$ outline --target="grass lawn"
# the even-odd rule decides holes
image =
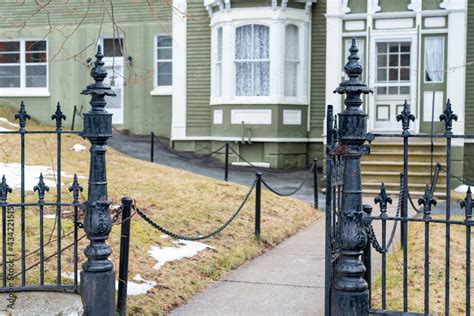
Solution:
[[[411,223],[409,225],[408,254],[408,299],[410,312],[423,312],[424,304],[424,241],[425,223]],[[430,224],[430,296],[430,312],[435,315],[444,315],[445,293],[445,260],[446,256],[445,247],[446,243],[445,224]],[[450,296],[450,314],[455,315],[465,314],[465,305],[466,267],[465,263],[466,243],[466,227],[459,225],[451,225]],[[387,256],[387,308],[393,310],[403,310],[403,252],[399,250]],[[381,276],[373,282],[372,300],[374,308],[381,308]],[[464,217],[453,217],[453,220],[464,220]],[[471,282],[471,293],[473,288]]]
[[[129,297],[129,314],[163,314],[171,309],[184,303],[197,293],[205,289],[225,273],[269,249],[321,216],[310,205],[294,199],[278,197],[268,192],[262,192],[262,241],[259,245],[254,239],[254,196],[250,200],[233,224],[216,237],[204,242],[215,248],[203,251],[191,258],[167,263],[158,270],[153,268],[157,261],[148,254],[151,246],[175,246],[170,239],[163,239],[160,234],[136,215],[132,222],[130,265],[130,279],[138,273],[146,280],[155,280],[158,284],[145,295]],[[138,206],[151,217],[171,230],[191,235],[204,234],[222,225],[239,205],[249,188],[239,185],[212,179],[187,172],[131,158],[109,148],[107,156],[107,170],[109,186],[109,199],[115,204],[119,204],[121,197],[128,195],[135,199]],[[27,135],[26,150],[26,165],[56,166],[56,135]],[[76,144],[82,144],[89,148],[88,142],[75,135],[63,135],[62,158],[62,171],[69,175],[76,173],[87,178],[89,169],[89,151],[75,152],[70,149]],[[18,163],[20,159],[19,135],[0,135],[0,163]],[[38,208],[27,209],[27,252],[37,249],[39,235],[38,226]],[[119,256],[119,226],[114,226],[110,241],[113,250],[112,259],[117,267]],[[72,211],[64,207],[63,224],[65,235],[72,230]],[[62,193],[64,202],[69,202],[72,198],[68,190],[73,178],[62,177]],[[72,248],[64,252],[62,263],[64,272],[72,272]],[[55,282],[56,257],[46,262],[47,280]],[[38,280],[39,267],[27,272],[28,283]],[[45,220],[45,241],[54,227],[54,219]],[[0,107],[0,116],[13,120],[13,111],[5,107]],[[46,197],[46,202],[54,202],[56,197],[55,189],[52,185]],[[87,179],[79,179],[84,188],[80,201],[85,201],[87,194]],[[27,129],[49,129],[32,121],[28,121]],[[19,201],[19,189],[15,189],[8,202]],[[83,250],[87,244],[87,239],[80,241],[80,258],[84,260]],[[45,256],[54,253],[57,245],[53,242],[46,250]],[[28,191],[27,201],[37,201],[37,194]],[[38,260],[38,254],[29,256],[27,267]],[[0,127],[12,129],[10,125],[0,122]],[[66,245],[72,240],[70,235],[62,242]],[[54,214],[54,210],[46,208],[46,213]],[[55,232],[50,236],[53,241],[56,237]],[[20,243],[20,237],[16,236],[16,244]]]

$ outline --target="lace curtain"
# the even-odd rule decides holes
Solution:
[[[425,40],[425,82],[443,82],[444,72],[444,37],[427,37]]]
[[[262,25],[253,24],[239,27],[236,29],[235,50],[236,72],[236,96],[269,96],[270,77],[269,74],[270,70],[269,49],[269,27]]]
[[[298,28],[294,25],[287,25],[285,35],[285,96],[291,96],[293,97],[297,95],[297,86],[299,55],[299,32]]]

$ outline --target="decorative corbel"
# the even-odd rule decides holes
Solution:
[[[287,6],[288,0],[282,0],[281,5],[281,9],[284,10],[285,10]]]
[[[230,0],[224,0],[225,6],[226,11],[230,11],[231,7],[231,3]]]
[[[220,10],[224,10],[224,1],[222,0],[218,0],[218,5]]]
[[[211,17],[213,13],[213,9],[211,5],[206,5],[206,9],[208,13],[209,17]]]
[[[448,4],[448,0],[444,0],[440,3],[439,7],[442,9],[448,10],[449,6]]]
[[[313,0],[307,0],[305,6],[305,12],[308,16],[311,12],[312,7],[313,3]]]
[[[278,0],[272,0],[272,9],[275,10],[276,10],[278,6],[277,1]]]
[[[379,5],[379,0],[372,0],[372,13],[377,13],[381,11],[382,9]]]

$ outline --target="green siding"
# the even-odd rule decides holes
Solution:
[[[210,77],[211,49],[211,35],[208,14],[203,5],[203,1],[199,0],[188,1],[188,15],[193,18],[188,18],[187,29],[187,120],[187,136],[206,136],[210,135],[211,118],[210,101],[210,89],[211,81]]]
[[[326,83],[326,20],[325,16],[326,10],[326,0],[321,0],[313,6],[312,18],[311,41],[311,60],[310,75],[311,81],[310,92],[311,102],[310,107],[311,111],[310,120],[310,137],[318,138],[322,136],[323,131],[326,103],[325,105]],[[327,87],[333,89],[337,87]]]
[[[423,0],[422,3],[422,10],[435,10],[440,9],[440,2],[441,4],[442,0]]]
[[[396,0],[398,1],[390,0],[380,0],[379,2],[379,6],[380,6],[382,10],[380,11],[385,12],[393,12],[404,11],[408,11],[408,5],[412,2],[409,0]]]
[[[367,11],[367,0],[349,0],[348,5],[350,9],[351,9],[350,14],[362,13],[366,13]]]

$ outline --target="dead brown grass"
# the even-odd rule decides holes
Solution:
[[[257,243],[253,236],[254,214],[253,197],[232,225],[218,236],[206,242],[216,249],[202,252],[195,257],[165,264],[159,271],[152,268],[157,262],[147,254],[151,245],[170,246],[170,240],[162,239],[160,234],[136,216],[132,222],[130,278],[139,273],[146,279],[158,281],[158,285],[146,295],[129,297],[129,314],[160,315],[187,301],[195,294],[203,290],[225,273],[272,247],[319,217],[318,213],[306,203],[290,198],[282,198],[263,192],[262,243]],[[109,200],[118,205],[122,196],[128,195],[135,199],[139,207],[155,220],[174,231],[194,235],[207,233],[224,223],[238,206],[249,189],[243,186],[216,180],[175,169],[134,159],[109,148],[107,156],[108,162]],[[26,152],[26,164],[56,167],[56,136],[27,135]],[[88,176],[89,152],[74,152],[69,148],[78,143],[89,147],[88,142],[75,135],[64,135],[62,150],[63,172]],[[20,162],[19,136],[0,135],[0,162]],[[27,217],[28,251],[36,249],[38,242],[38,209],[30,209]],[[119,227],[115,225],[110,241],[113,251],[112,260],[118,265],[119,237]],[[63,255],[63,271],[72,272],[72,248]],[[63,178],[62,192],[64,202],[72,198],[68,190],[72,178]],[[47,263],[48,280],[55,281],[56,257]],[[71,230],[71,210],[65,209],[69,215],[63,219],[65,233]],[[9,109],[0,107],[0,117],[12,118],[13,112]],[[37,281],[38,268],[28,271],[28,279],[32,282]],[[28,122],[28,129],[42,129],[47,128],[33,122]],[[55,201],[55,189],[51,188],[46,200]],[[85,190],[81,197],[83,202],[87,195],[87,184],[83,178],[82,184]],[[55,220],[49,221],[44,231],[49,233]],[[80,254],[83,261],[82,251],[87,244],[84,239],[80,244]],[[15,190],[10,201],[19,199],[19,190]],[[27,200],[36,201],[37,197],[30,191]],[[27,264],[32,264],[39,257],[31,255]],[[47,254],[54,253],[56,244],[52,244]],[[7,124],[1,127],[11,128]]]
[[[409,311],[423,313],[424,303],[424,278],[425,274],[424,267],[424,236],[425,232],[424,223],[410,223],[409,228],[408,253],[408,293]],[[430,289],[429,296],[431,313],[435,315],[444,315],[445,294],[446,224],[430,224],[430,267],[429,271],[430,277]],[[465,297],[466,267],[465,263],[466,245],[466,228],[462,225],[451,225],[451,240],[450,245],[451,249],[450,262],[450,314],[455,315],[465,314],[465,308],[466,302]],[[387,307],[392,310],[402,310],[403,306],[403,252],[399,250],[389,255],[387,259]],[[381,277],[373,283],[372,299],[374,308],[381,308]],[[453,219],[461,221],[465,218],[458,217]]]

